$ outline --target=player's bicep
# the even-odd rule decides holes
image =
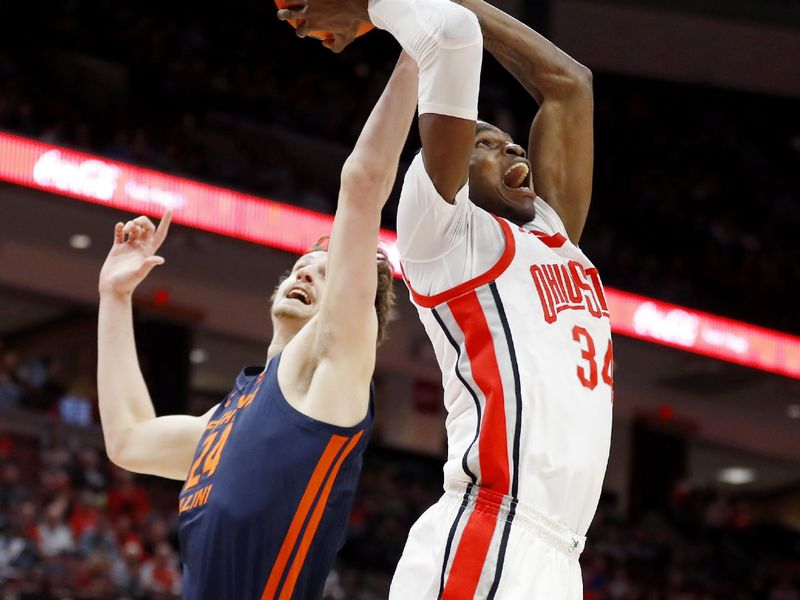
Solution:
[[[591,87],[588,83],[566,98],[544,101],[535,118],[530,133],[529,150],[536,192],[555,209],[564,224],[572,242],[578,244],[587,217],[591,199],[594,155],[593,106]]]
[[[130,428],[118,452],[112,459],[115,464],[129,471],[184,481],[188,472],[198,443],[216,407],[201,416],[175,415],[163,416],[138,423]]]
[[[456,194],[468,180],[470,157],[474,146],[476,121],[438,114],[429,113],[419,116],[419,129],[423,147],[423,158],[426,171],[436,190],[443,200],[451,204],[455,201]]]
[[[343,184],[339,199],[327,258],[325,292],[320,309],[318,328],[318,351],[324,355],[331,346],[341,358],[348,360],[374,356],[377,332],[377,319],[374,306],[377,286],[377,250],[380,210],[372,195],[383,192],[370,185],[368,177],[360,178],[356,176]]]

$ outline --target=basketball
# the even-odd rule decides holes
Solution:
[[[332,32],[320,31],[311,31],[307,34],[314,39],[323,40],[333,37]],[[375,27],[370,23],[363,23],[359,28],[356,34],[356,37],[360,37],[373,29]],[[282,9],[291,8],[297,5],[285,0],[275,0],[275,3],[278,9]],[[295,28],[297,27],[295,20],[291,19],[286,21]]]

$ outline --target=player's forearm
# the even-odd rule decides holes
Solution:
[[[381,0],[370,6],[370,17],[375,25],[390,32],[419,67],[418,103],[420,115],[430,113],[474,121],[477,117],[477,105],[483,40],[477,20],[472,13],[447,0],[429,0],[424,9],[406,0]],[[437,22],[437,27],[425,27],[424,23],[433,19]]]
[[[478,18],[484,38],[484,46],[526,89],[540,104],[547,98],[561,97],[591,90],[591,74],[589,70],[528,26],[493,6],[483,0],[453,0],[475,13]]]
[[[100,416],[108,455],[113,460],[122,455],[132,429],[138,423],[155,418],[155,412],[138,361],[133,328],[132,305],[130,296],[123,297],[109,293],[101,295],[98,319],[98,392]]]
[[[342,188],[361,187],[365,185],[369,186],[371,199],[379,208],[383,206],[391,190],[396,174],[400,156],[406,140],[416,107],[418,71],[415,62],[404,53],[398,62],[384,91],[371,113],[352,152],[346,162],[342,172]]]

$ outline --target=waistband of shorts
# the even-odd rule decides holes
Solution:
[[[497,493],[487,488],[483,488],[477,485],[463,482],[445,482],[445,497],[459,502],[467,508],[480,509],[480,507],[497,509],[497,519],[513,523],[516,526],[521,526],[551,546],[571,557],[578,558],[585,547],[586,537],[574,533],[566,526],[553,520],[534,508],[510,496]]]

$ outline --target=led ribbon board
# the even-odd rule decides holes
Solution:
[[[333,221],[331,216],[206,184],[0,132],[0,180],[133,213],[159,217],[167,207],[173,209],[175,223],[296,253],[303,253],[320,238],[330,233]],[[794,336],[612,289],[606,287],[606,295],[611,315],[613,331],[628,336],[795,378],[800,379],[800,338]],[[394,231],[381,230],[380,239],[387,247],[394,265],[398,265]]]
[[[617,333],[762,370],[800,379],[800,338],[780,332],[729,319],[617,290],[606,288],[606,294],[612,321],[612,330]]]
[[[0,133],[0,180],[134,213],[160,217],[166,208],[174,209],[173,221],[179,224],[296,253],[304,253],[321,237],[330,234],[333,221],[331,216],[131,165],[7,134]],[[383,242],[393,247],[397,235],[382,229],[380,237]]]

